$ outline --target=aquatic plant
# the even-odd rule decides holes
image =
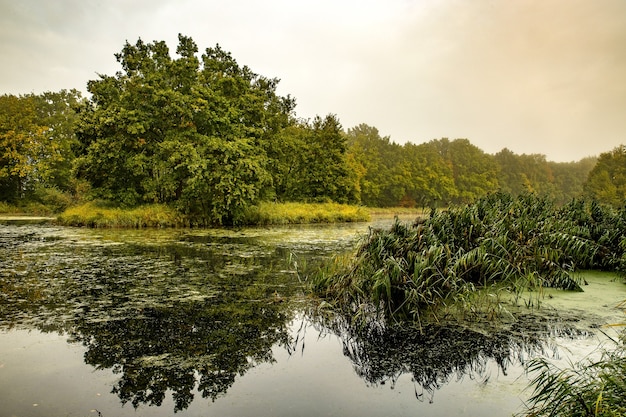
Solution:
[[[517,296],[524,291],[553,287],[582,292],[580,285],[570,273],[578,269],[617,269],[623,265],[626,229],[623,214],[604,210],[598,204],[575,201],[568,206],[557,208],[548,199],[531,194],[514,197],[497,192],[471,204],[432,212],[429,218],[420,219],[411,225],[397,220],[389,230],[371,230],[352,259],[337,260],[314,278],[313,290],[336,305],[351,312],[354,317],[361,317],[372,309],[390,320],[422,320],[425,316],[437,319],[447,307],[467,294],[473,294],[479,289],[493,289],[493,294],[503,288]]]
[[[537,374],[530,384],[535,387],[524,415],[536,417],[547,416],[566,416],[581,417],[594,416],[598,417],[611,416],[626,416],[626,404],[624,400],[626,396],[626,351],[623,338],[621,343],[615,350],[605,351],[599,360],[589,360],[577,363],[568,368],[560,368],[543,358],[536,358],[531,361],[528,368],[531,373]]]

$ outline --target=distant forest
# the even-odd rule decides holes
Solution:
[[[61,209],[80,201],[99,199],[124,207],[156,203],[171,205],[184,214],[202,217],[219,224],[232,224],[248,206],[264,201],[340,202],[377,207],[439,207],[469,202],[498,190],[515,195],[530,192],[548,196],[560,204],[579,197],[589,197],[620,207],[626,195],[626,148],[622,146],[597,156],[567,163],[550,162],[541,154],[519,155],[505,148],[495,154],[487,154],[466,139],[437,139],[421,144],[398,144],[380,135],[375,127],[363,124],[344,130],[336,114],[304,120],[295,115],[295,98],[276,94],[278,79],[264,77],[243,66],[217,44],[200,55],[193,39],[180,35],[174,58],[165,42],[125,44],[116,57],[122,69],[114,75],[101,75],[87,84],[88,99],[76,90],[0,97],[0,201],[17,206],[35,202]]]

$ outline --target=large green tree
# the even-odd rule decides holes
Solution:
[[[76,119],[75,108],[82,99],[80,93],[75,90],[56,92],[48,92],[38,95],[32,94],[20,96],[8,95],[0,96],[0,198],[5,201],[16,202],[23,199],[32,199],[34,191],[43,188],[56,188],[62,191],[69,191],[72,187],[71,165],[74,158],[72,149],[76,141],[74,130]]]
[[[452,170],[456,192],[451,198],[451,202],[456,203],[465,203],[473,201],[484,196],[489,193],[498,190],[498,167],[492,155],[487,154],[479,148],[474,145],[467,139],[456,139],[451,141],[446,138],[430,141],[429,145],[436,149],[443,159],[448,163]]]
[[[278,80],[257,75],[246,66],[240,66],[232,56],[218,45],[208,49],[198,58],[198,47],[191,38],[180,35],[176,58],[172,58],[165,42],[144,43],[140,38],[134,45],[127,43],[116,57],[123,69],[114,76],[103,75],[87,84],[92,99],[82,109],[78,133],[81,155],[77,162],[77,174],[91,183],[96,196],[130,206],[146,202],[173,203],[182,211],[205,223],[236,223],[245,208],[256,201],[272,184],[272,168],[268,155],[274,147],[273,141],[281,129],[288,124],[295,104],[293,99],[276,94]]]
[[[369,206],[385,207],[390,206],[397,206],[406,192],[406,178],[403,177],[401,164],[402,156],[402,147],[395,143],[391,142],[389,137],[381,137],[377,128],[365,124],[361,124],[347,130],[347,139],[348,151],[354,161],[362,170],[359,181],[359,186],[362,203]]]
[[[288,201],[332,201],[344,203],[354,203],[360,201],[359,171],[360,167],[357,162],[350,158],[347,152],[347,139],[337,116],[330,114],[323,118],[317,115],[312,121],[300,121],[286,128],[278,137],[280,149],[272,162],[276,165],[276,173],[274,177],[276,196],[279,200]]]
[[[596,164],[589,174],[587,180],[584,185],[585,194],[602,202],[618,207],[622,206],[626,201],[626,146],[622,145],[615,148],[610,152],[602,153],[599,157]]]

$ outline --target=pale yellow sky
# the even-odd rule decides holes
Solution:
[[[306,0],[245,0],[215,1],[187,0],[97,1],[93,0],[21,1],[0,0],[0,93],[17,94],[75,88],[85,91],[87,81],[101,74],[114,74],[119,68],[114,56],[125,42],[165,40],[174,53],[178,32],[191,36],[202,50],[218,43],[239,61],[264,76],[281,78],[279,93],[296,97],[298,116],[306,118],[335,112],[346,129],[365,122],[400,144],[409,141],[419,143],[442,137],[467,139],[490,154],[506,147],[517,153],[540,153],[555,161],[571,161],[610,150],[626,141],[626,0]]]

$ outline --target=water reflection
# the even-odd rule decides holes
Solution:
[[[151,242],[132,241],[128,242],[63,239],[45,232],[4,228],[0,245],[2,252],[0,270],[0,320],[4,328],[36,328],[45,332],[68,333],[73,342],[80,342],[86,347],[85,362],[98,369],[109,368],[121,375],[113,390],[123,403],[161,405],[168,390],[172,390],[176,411],[184,409],[192,402],[195,388],[206,398],[214,399],[227,391],[237,377],[261,362],[273,362],[272,347],[276,345],[286,347],[291,343],[287,325],[293,318],[293,305],[303,288],[285,266],[285,258],[238,238],[234,243],[227,239],[187,239],[156,245]]]
[[[313,312],[314,321],[320,329],[326,329],[339,337],[342,342],[344,355],[352,361],[355,372],[369,384],[374,386],[390,384],[392,389],[402,375],[411,375],[417,399],[432,402],[436,391],[454,379],[469,378],[487,383],[489,378],[488,365],[492,362],[496,364],[500,372],[505,376],[510,367],[523,365],[528,358],[540,355],[558,357],[557,345],[553,342],[555,337],[568,339],[585,338],[591,335],[588,331],[577,328],[573,322],[569,323],[556,316],[551,317],[521,314],[511,323],[502,323],[496,327],[476,324],[475,329],[455,323],[428,325],[421,328],[412,328],[405,326],[389,326],[377,321],[354,324],[349,317],[326,312],[321,314]]]
[[[343,317],[316,314],[303,296],[304,286],[293,268],[292,261],[297,258],[310,268],[333,253],[351,249],[366,226],[350,225],[338,227],[316,227],[211,231],[100,231],[34,226],[0,226],[0,329],[34,329],[68,335],[71,341],[85,346],[84,362],[98,369],[110,369],[119,376],[111,389],[123,404],[160,406],[171,392],[175,411],[185,410],[193,402],[195,393],[213,401],[229,392],[237,378],[258,365],[274,363],[276,347],[291,353],[303,339],[291,326],[295,317],[305,317],[306,327],[310,321],[323,332],[335,334],[341,338],[344,353],[352,362],[356,373],[370,385],[394,384],[402,374],[411,374],[415,381],[417,398],[432,401],[433,393],[452,378],[467,375],[473,378],[484,378],[483,372],[488,361],[494,360],[503,372],[526,357],[552,348],[544,342],[546,336],[570,332],[573,337],[582,336],[568,326],[556,327],[549,321],[539,323],[533,318],[523,319],[499,331],[482,332],[451,326],[428,327],[423,332],[404,328],[388,328],[374,322],[366,327],[354,327]],[[298,352],[304,355],[316,346],[298,347]]]

